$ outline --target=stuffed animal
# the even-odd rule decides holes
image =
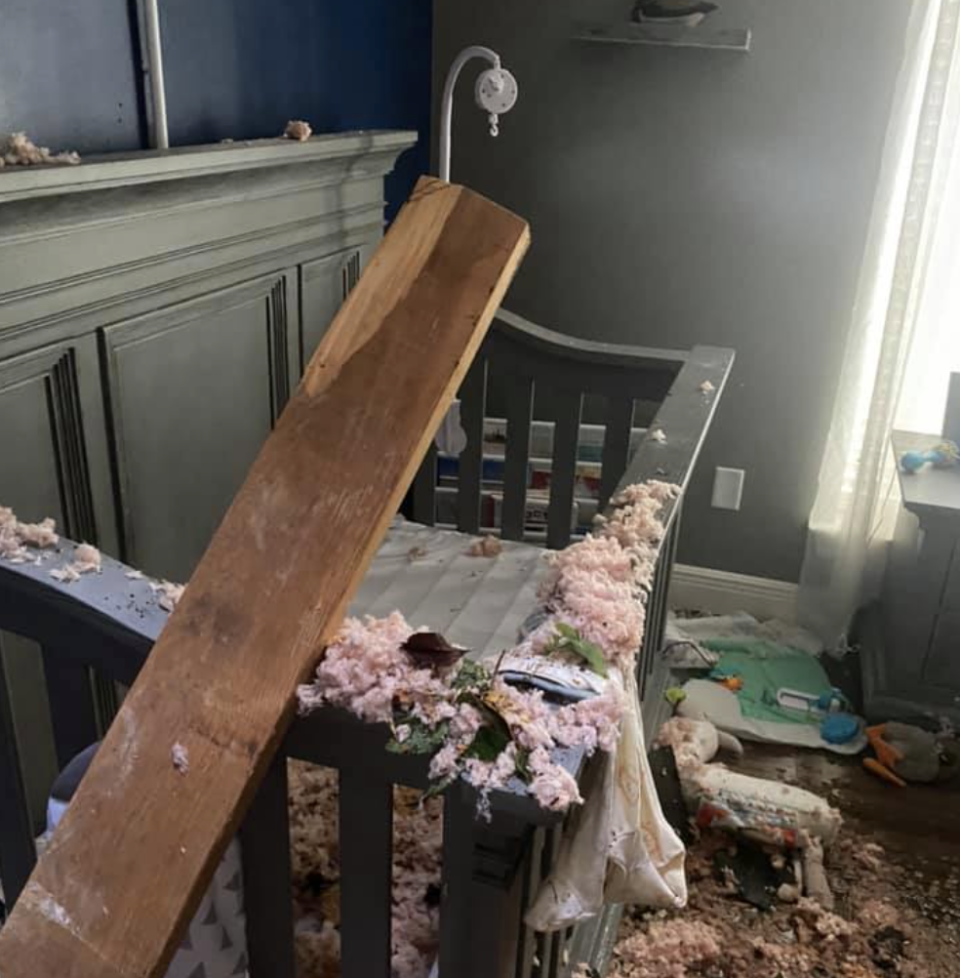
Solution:
[[[903,454],[900,459],[900,467],[905,473],[914,474],[928,464],[936,468],[947,468],[957,465],[960,460],[960,449],[955,442],[947,440],[938,444],[926,452],[910,451]]]

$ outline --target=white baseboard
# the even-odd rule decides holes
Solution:
[[[741,611],[748,613],[759,619],[776,618],[792,624],[797,622],[798,585],[792,583],[681,564],[676,564],[673,571],[669,600],[671,608],[707,611],[723,615]]]

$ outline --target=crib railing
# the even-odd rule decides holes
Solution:
[[[511,540],[529,536],[524,511],[532,418],[554,421],[550,505],[544,542],[558,548],[570,540],[581,421],[605,424],[601,463],[601,503],[605,506],[618,487],[654,479],[676,483],[681,491],[662,511],[666,530],[646,604],[647,629],[637,669],[644,690],[660,649],[684,495],[733,359],[730,351],[699,347],[687,354],[581,343],[502,313],[461,391],[468,446],[460,458],[457,525],[470,532],[481,530],[480,501],[483,490],[484,417],[507,418],[501,532]],[[392,804],[393,785],[426,786],[424,760],[385,752],[386,728],[363,724],[339,711],[325,710],[295,721],[250,808],[241,829],[250,978],[293,978],[295,969],[286,760],[291,757],[339,770],[342,978],[388,978],[390,972]],[[554,978],[567,973],[567,964],[591,955],[600,962],[613,917],[606,915],[585,926],[554,935],[535,934],[523,924],[523,914],[555,860],[563,828],[557,817],[541,810],[519,785],[492,795],[490,823],[475,820],[476,799],[463,783],[444,794],[440,972],[450,978]],[[86,578],[82,592],[55,584],[46,567],[0,561],[0,628],[36,641],[41,648],[60,763],[96,736],[97,720],[90,694],[92,673],[123,686],[133,682],[168,616],[159,609],[130,603],[128,567],[106,558],[102,574]],[[0,668],[0,877],[8,907],[17,899],[37,859],[20,758],[10,701]],[[413,517],[433,523],[436,512],[436,455],[432,452],[416,480]],[[636,427],[664,431],[665,442],[645,436],[631,459],[631,442]],[[579,778],[587,769],[580,754],[569,752],[562,761]],[[64,544],[63,561],[70,560],[71,545]]]

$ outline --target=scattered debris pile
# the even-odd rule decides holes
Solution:
[[[81,162],[79,154],[73,151],[53,154],[48,147],[37,146],[24,132],[16,132],[5,136],[0,135],[0,167],[7,166],[68,165],[77,165]]]
[[[340,926],[338,806],[337,771],[290,761],[290,813],[298,978],[340,978]],[[396,787],[394,797],[392,968],[395,978],[427,978],[438,953],[443,800],[435,797],[420,804],[419,792]]]
[[[835,913],[806,897],[794,904],[777,902],[766,912],[738,897],[736,881],[718,868],[718,854],[735,855],[739,846],[727,834],[706,832],[690,848],[688,863],[690,897],[688,909],[677,913],[630,911],[625,915],[609,978],[841,978],[953,978],[959,933],[957,916],[944,917],[944,907],[957,906],[955,887],[960,886],[960,867],[953,868],[947,882],[925,882],[924,890],[939,894],[937,915],[931,902],[917,902],[919,875],[915,869],[896,865],[878,846],[864,842],[845,828],[826,855],[826,869],[837,899]]]

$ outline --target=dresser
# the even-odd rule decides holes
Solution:
[[[871,719],[907,718],[925,714],[960,722],[960,467],[937,469],[927,467],[912,476],[897,468],[902,502],[890,550],[881,601],[865,615],[863,635],[865,709]],[[894,431],[890,446],[897,460],[905,451],[927,451],[945,436]],[[945,431],[951,431],[950,410]]]
[[[302,143],[275,138],[86,158],[79,166],[0,168],[0,421],[3,433],[0,502],[30,521],[52,515],[66,536],[92,543],[155,576],[186,581],[313,351],[384,232],[384,180],[401,152],[416,144],[416,133],[385,131],[323,135]],[[11,689],[17,729],[35,733],[25,774],[37,819],[55,770],[44,697],[42,663],[36,648],[10,634],[0,636],[0,661]],[[115,706],[111,688],[99,690],[104,720]],[[77,689],[89,679],[78,669]]]

